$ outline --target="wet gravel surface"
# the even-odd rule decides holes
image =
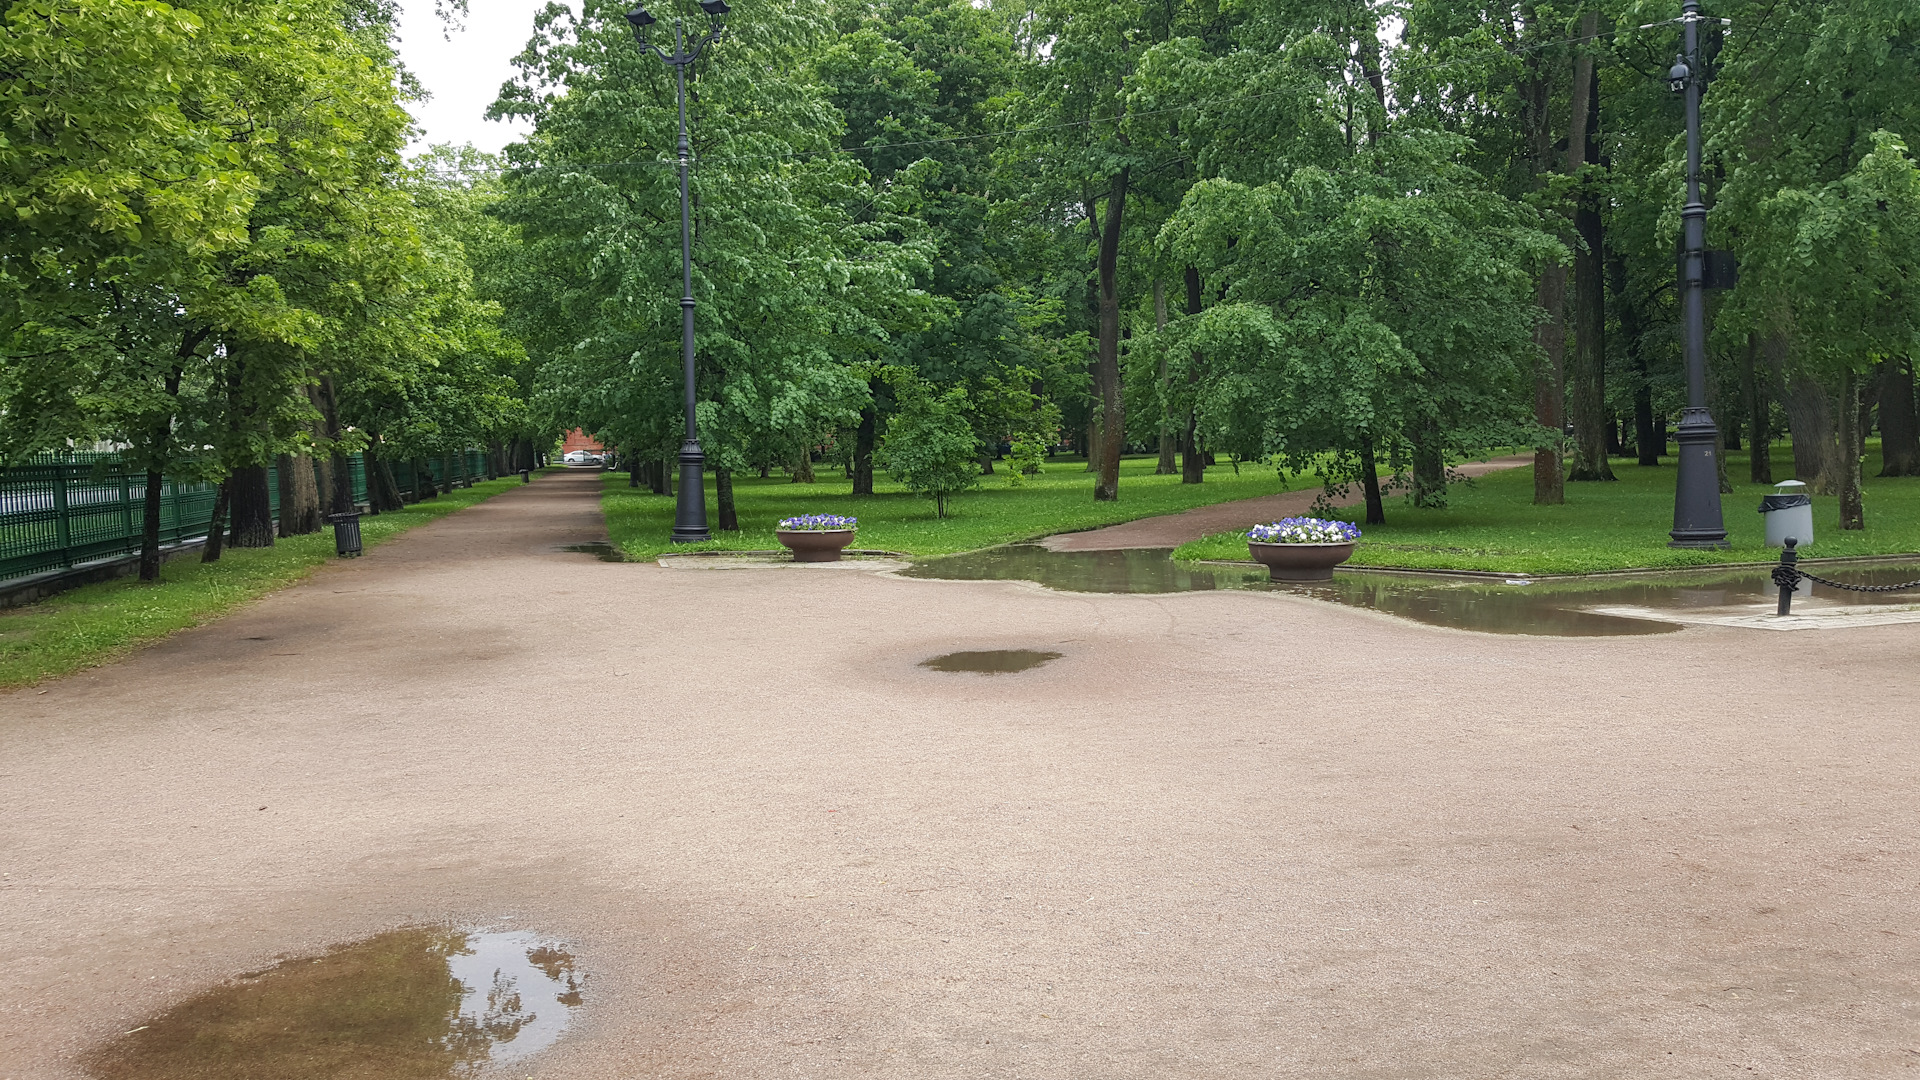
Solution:
[[[771,566],[691,573],[555,550],[602,539],[596,476],[556,475],[488,501],[116,665],[0,698],[0,1080],[81,1077],[90,1051],[230,978],[408,925],[528,928],[567,943],[591,989],[552,1048],[513,1063],[514,1077],[1504,1077],[1897,1076],[1920,1064],[1920,750],[1910,692],[1919,639],[1910,625],[1791,635],[1701,626],[1653,637],[1566,638],[1473,634],[1273,591],[1071,594],[1016,581],[912,581],[886,573]],[[970,675],[922,668],[934,656],[1001,649],[1061,654],[1032,670]]]

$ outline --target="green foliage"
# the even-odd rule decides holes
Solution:
[[[888,421],[886,433],[877,453],[877,462],[909,491],[935,500],[937,517],[946,517],[946,501],[981,484],[980,445],[967,414],[966,391],[957,387],[937,394],[915,381],[907,380],[900,388],[901,407]]]
[[[1390,514],[1386,525],[1369,525],[1351,563],[1356,566],[1471,570],[1519,574],[1581,574],[1640,568],[1664,569],[1777,560],[1778,550],[1765,547],[1763,522],[1754,509],[1772,487],[1739,483],[1725,502],[1732,550],[1669,549],[1667,531],[1671,528],[1675,471],[1672,466],[1642,467],[1627,457],[1610,463],[1620,482],[1596,487],[1561,506],[1533,505],[1530,469],[1503,470],[1455,487],[1447,508],[1425,509],[1410,506]],[[1920,553],[1920,478],[1867,479],[1865,489],[1871,510],[1866,531],[1840,531],[1837,500],[1822,500],[1816,505],[1818,543],[1807,551],[1809,558]],[[1245,535],[1225,532],[1176,549],[1176,559],[1248,560]],[[1729,473],[1745,476],[1745,454],[1733,454]],[[1789,461],[1783,452],[1775,466],[1783,470]],[[1336,516],[1355,520],[1351,508]]]

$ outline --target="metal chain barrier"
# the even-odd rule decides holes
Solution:
[[[1901,591],[1920,587],[1920,580],[1891,585],[1874,586],[1851,584],[1834,581],[1800,570],[1788,571],[1794,575],[1831,588],[1864,593],[1885,593]],[[1776,567],[1774,571],[1776,585],[1781,584],[1781,567]],[[1784,586],[1791,588],[1792,584]]]
[[[1791,600],[1801,580],[1807,580],[1830,588],[1861,593],[1889,593],[1920,588],[1920,580],[1890,585],[1861,585],[1833,581],[1807,572],[1797,567],[1798,557],[1795,540],[1788,537],[1783,548],[1780,563],[1771,570],[1771,581],[1779,590],[1777,615],[1790,615]]]

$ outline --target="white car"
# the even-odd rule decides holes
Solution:
[[[580,450],[574,450],[563,455],[563,463],[567,465],[597,465],[602,464],[601,456],[588,451]]]

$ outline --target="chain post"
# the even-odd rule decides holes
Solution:
[[[1784,542],[1780,562],[1772,574],[1773,581],[1779,588],[1777,615],[1785,616],[1790,614],[1792,598],[1796,589],[1799,575],[1796,566],[1798,557],[1796,548],[1797,540],[1792,537],[1787,537]]]

